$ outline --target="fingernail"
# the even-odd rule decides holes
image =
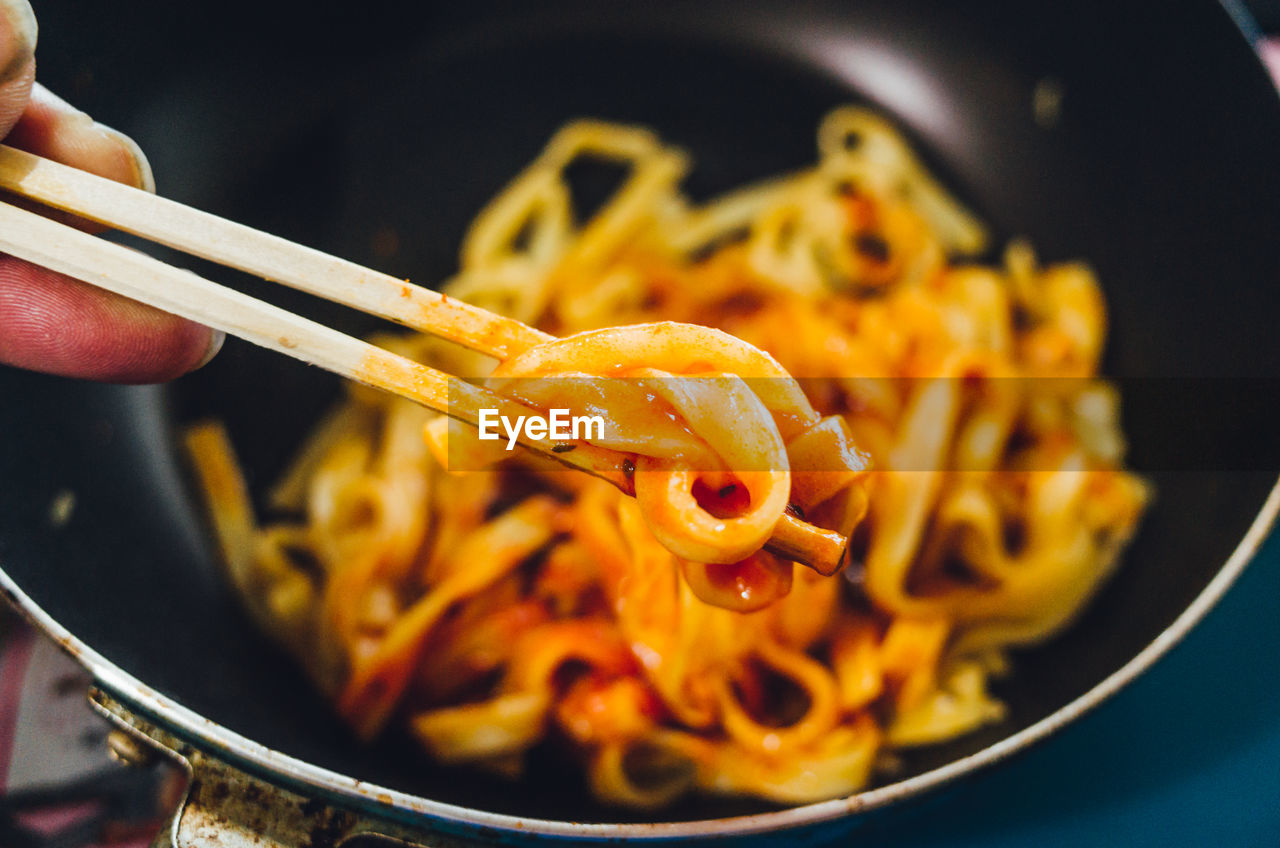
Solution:
[[[151,193],[155,192],[154,176],[148,160],[144,152],[137,142],[125,134],[109,126],[95,122],[94,127],[104,136],[117,145],[129,156],[134,172],[135,178],[132,182],[137,187]]]
[[[221,349],[225,341],[226,335],[223,331],[210,329],[210,341],[208,347],[204,356],[192,370],[197,370],[208,364],[217,354]]]
[[[0,31],[6,36],[3,48],[5,52],[0,57],[0,81],[7,81],[25,67],[33,56],[37,40],[38,28],[34,13],[27,0],[0,0]]]

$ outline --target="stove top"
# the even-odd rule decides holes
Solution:
[[[4,608],[0,606],[0,845],[4,848],[147,848],[182,792],[184,781],[180,770],[164,763],[144,768],[127,766],[113,759],[107,737],[110,728],[89,706],[86,695],[90,680],[86,672],[52,642],[23,625]]]

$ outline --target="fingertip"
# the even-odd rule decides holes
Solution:
[[[209,329],[209,339],[204,353],[201,358],[191,370],[197,370],[203,367],[213,360],[220,351],[225,343],[226,335],[223,331],[217,330]]]
[[[216,356],[224,341],[224,334],[194,322],[128,301],[138,311],[123,332],[118,325],[115,330],[120,338],[107,344],[101,362],[112,362],[112,369],[86,378],[104,382],[127,383],[164,383],[204,367]]]
[[[203,326],[12,258],[0,259],[0,362],[36,371],[105,382],[128,383],[163,383],[206,364],[221,345],[221,335]]]
[[[35,69],[34,51],[36,38],[36,27],[34,15],[25,0],[0,0],[0,137],[7,135],[19,120],[27,106],[34,83]]]
[[[112,180],[150,191],[154,191],[154,178],[149,162],[138,144],[120,131],[94,121],[89,115],[76,109],[38,83],[31,88],[29,103],[5,141],[21,149]]]
[[[82,322],[82,332],[65,334],[60,358],[64,367],[54,373],[102,382],[133,384],[168,382],[204,366],[214,357],[221,346],[220,334],[204,326],[122,298],[106,292],[89,291],[91,296],[104,295],[108,298],[93,316]]]
[[[33,59],[38,36],[38,26],[34,11],[27,0],[0,0],[0,82],[6,82],[19,75]]]
[[[145,153],[136,141],[122,132],[101,123],[95,123],[95,127],[106,139],[108,146],[114,146],[120,161],[118,171],[120,177],[109,177],[120,182],[131,185],[151,193],[155,192],[154,174]]]

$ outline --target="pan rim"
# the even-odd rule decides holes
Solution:
[[[385,818],[429,829],[433,822],[456,828],[460,825],[507,833],[558,837],[657,840],[706,836],[740,836],[818,824],[851,814],[865,812],[923,794],[952,780],[995,764],[1045,738],[1102,703],[1161,659],[1197,625],[1235,582],[1268,537],[1280,512],[1280,479],[1279,475],[1247,531],[1211,580],[1173,622],[1134,657],[1083,694],[1033,724],[977,752],[905,780],[839,798],[771,812],[736,817],[675,822],[629,823],[584,823],[522,817],[464,807],[365,782],[269,748],[204,717],[143,683],[89,647],[34,602],[0,566],[0,590],[36,625],[90,672],[98,686],[159,720],[193,744],[277,783]]]

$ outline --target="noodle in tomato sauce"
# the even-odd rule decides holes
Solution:
[[[1013,242],[998,265],[977,262],[988,246],[986,230],[927,174],[896,130],[867,109],[837,108],[820,123],[816,165],[696,205],[679,191],[688,157],[642,128],[574,121],[475,220],[462,247],[460,270],[444,291],[560,336],[496,363],[427,336],[385,336],[383,346],[541,406],[599,406],[609,418],[612,447],[636,454],[634,499],[603,482],[519,451],[488,458],[469,430],[413,403],[357,386],[319,425],[268,499],[277,519],[256,518],[226,434],[216,422],[193,427],[187,438],[231,579],[257,622],[297,657],[344,718],[365,738],[401,722],[434,760],[520,775],[529,749],[553,738],[580,759],[593,794],[607,802],[651,809],[689,792],[751,795],[790,804],[842,796],[862,788],[892,750],[944,741],[1002,718],[1002,705],[987,692],[1010,648],[1043,640],[1064,627],[1106,578],[1140,519],[1149,491],[1124,465],[1116,389],[1096,375],[1107,328],[1097,280],[1082,263],[1040,268],[1026,243]],[[761,549],[785,509],[852,537],[850,578],[824,577]],[[581,223],[565,169],[584,158],[624,164],[628,173],[610,198]]]

